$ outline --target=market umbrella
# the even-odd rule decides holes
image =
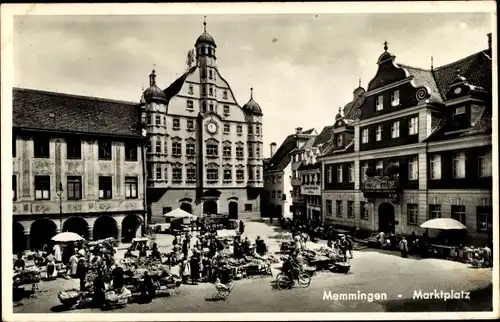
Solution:
[[[60,233],[53,237],[52,240],[58,242],[69,242],[76,241],[85,240],[84,238],[77,234],[72,232],[62,232],[64,233]]]
[[[463,229],[467,229],[467,227],[460,222],[454,219],[450,218],[435,218],[437,219],[432,219],[427,221],[423,223],[420,227],[424,228],[435,229],[448,230]]]
[[[179,208],[175,209],[166,214],[164,214],[164,217],[179,218],[190,218],[195,217],[195,216]]]

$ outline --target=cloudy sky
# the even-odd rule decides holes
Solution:
[[[360,77],[365,87],[376,71],[376,62],[383,49],[383,41],[389,41],[389,51],[396,55],[396,61],[428,69],[434,56],[434,66],[443,65],[487,48],[487,33],[491,31],[490,15],[484,13],[468,14],[398,14],[317,14],[297,15],[207,15],[207,30],[217,42],[218,67],[222,75],[230,84],[241,106],[249,100],[250,87],[254,86],[254,99],[261,105],[264,115],[264,146],[274,141],[279,144],[297,127],[321,129],[332,122],[339,107],[349,102]],[[155,63],[158,85],[164,89],[185,70],[186,54],[203,30],[203,15],[136,16],[24,16],[14,18],[14,86],[139,102],[142,86],[148,85],[148,75]]]

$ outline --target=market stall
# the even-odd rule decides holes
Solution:
[[[163,264],[159,260],[126,258],[121,260],[117,267],[121,268],[123,275],[123,288],[115,289],[112,281],[114,272],[109,270],[103,272],[103,278],[105,285],[105,308],[111,308],[123,306],[129,303],[139,301],[145,286],[146,277],[150,280],[154,289],[154,297],[160,297],[172,295],[171,290],[181,285],[179,277],[171,272],[168,266]],[[93,268],[86,274],[85,286],[83,290],[74,289],[74,288],[59,292],[58,296],[63,306],[67,309],[80,309],[88,307],[93,301],[93,290],[94,282],[98,274]]]
[[[13,289],[14,293],[19,292],[19,291],[23,292],[24,290],[23,286],[27,285],[31,285],[31,292],[34,297],[38,291],[38,285],[41,280],[41,275],[40,270],[36,267],[29,267],[21,270],[15,270],[13,277]],[[20,289],[23,288],[23,290]]]
[[[315,271],[330,270],[335,271],[341,273],[345,273],[349,272],[351,266],[349,261],[344,257],[339,249],[335,247],[331,248],[322,247],[316,250],[306,249],[302,250],[300,254],[304,259],[309,267],[314,267]]]
[[[292,233],[285,233],[278,236],[277,237],[280,241],[279,240],[280,246],[280,251],[283,253],[287,254],[291,252],[295,249],[295,241],[294,241]]]

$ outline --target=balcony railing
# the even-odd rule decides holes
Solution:
[[[376,176],[372,177],[367,177],[362,184],[362,192],[393,192],[398,189],[398,180],[394,178],[386,176]]]
[[[362,182],[361,189],[365,197],[368,198],[385,197],[396,198],[399,194],[399,181],[397,177],[383,176],[376,176],[372,177],[368,177]]]

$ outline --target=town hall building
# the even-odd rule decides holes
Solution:
[[[164,90],[158,87],[155,69],[150,76],[150,87],[145,90],[141,99],[143,118],[149,143],[146,149],[147,171],[147,200],[150,219],[154,222],[164,222],[163,215],[174,209],[179,208],[195,215],[210,214],[228,214],[233,218],[240,218],[246,216],[260,215],[260,193],[263,187],[263,129],[262,122],[263,114],[260,106],[253,100],[253,89],[250,89],[250,100],[241,107],[238,103],[228,82],[222,77],[217,65],[216,44],[213,38],[206,31],[206,23],[204,23],[204,33],[196,40],[195,51],[189,51],[187,71]]]

